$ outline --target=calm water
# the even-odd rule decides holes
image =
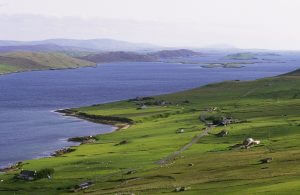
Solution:
[[[95,124],[75,118],[69,117],[64,117],[52,111],[57,109],[102,103],[141,96],[153,95],[178,91],[196,87],[218,81],[238,79],[244,80],[248,80],[281,74],[299,68],[300,56],[282,56],[269,60],[265,60],[260,63],[248,65],[244,68],[238,69],[225,69],[221,68],[213,69],[205,69],[196,64],[156,63],[124,63],[104,64],[100,65],[96,68],[84,68],[73,70],[65,70],[30,72],[0,76],[0,166],[6,166],[11,163],[22,160],[40,157],[47,156],[53,151],[66,146],[75,144],[65,141],[69,137],[88,135],[111,132],[115,129],[111,126]],[[191,61],[218,62],[219,56],[209,56],[198,59],[191,59]]]

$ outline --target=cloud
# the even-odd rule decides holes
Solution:
[[[249,22],[239,23],[232,20],[224,22],[213,19],[207,20],[206,18],[202,20],[157,21],[153,20],[129,19],[94,17],[66,16],[48,16],[37,14],[16,14],[6,15],[2,14],[0,17],[0,39],[11,40],[38,40],[54,38],[69,38],[84,39],[109,38],[135,42],[146,42],[159,45],[172,46],[184,46],[201,47],[223,43],[232,45],[243,48],[282,49],[300,49],[300,28],[296,25],[291,25],[289,21],[284,22],[280,21],[274,25],[272,22]]]
[[[4,7],[8,5],[7,3],[0,3],[0,8]]]

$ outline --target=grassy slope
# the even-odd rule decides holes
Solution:
[[[173,102],[175,104],[168,107],[152,106],[142,110],[136,110],[137,106],[132,102],[124,101],[77,109],[77,111],[93,114],[126,117],[136,120],[136,124],[127,129],[104,135],[99,135],[96,143],[81,145],[76,151],[57,158],[48,158],[26,161],[23,169],[38,169],[48,167],[54,167],[56,172],[52,180],[46,179],[32,182],[12,181],[13,172],[0,176],[5,181],[0,184],[1,192],[8,192],[46,194],[67,193],[68,188],[83,181],[90,180],[94,181],[96,185],[85,191],[94,194],[100,194],[122,192],[131,192],[144,194],[171,193],[176,186],[187,186],[192,188],[185,194],[271,194],[300,193],[300,144],[299,140],[300,136],[300,76],[284,76],[248,82],[228,82],[213,84],[200,88],[178,93],[155,97]],[[193,137],[203,132],[204,124],[199,121],[199,117],[207,107],[219,107],[218,114],[231,116],[249,122],[230,125],[226,128],[230,133],[228,137],[220,138],[213,135],[224,128],[218,127],[213,129],[208,136],[203,137],[199,141],[168,164],[162,166],[155,163],[191,141]],[[238,149],[229,150],[230,146],[240,143],[249,136],[262,141],[262,144],[248,150]],[[259,160],[268,157],[275,158],[270,164],[259,164]],[[186,132],[179,134],[174,133],[179,128],[185,128]],[[136,173],[128,175],[124,174],[131,169],[136,169]],[[128,140],[128,144],[115,146],[122,140]],[[182,103],[188,99],[191,103]],[[195,166],[189,167],[189,163],[193,163]]]
[[[0,54],[0,74],[23,71],[36,70],[56,69],[65,68],[74,68],[84,66],[90,66],[95,65],[94,63],[74,58],[64,54],[58,53],[51,53],[29,52],[12,52],[10,53]]]

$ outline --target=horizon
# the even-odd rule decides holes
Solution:
[[[124,42],[132,44],[141,44],[150,45],[163,49],[187,49],[191,50],[195,49],[195,50],[200,49],[225,50],[229,50],[227,51],[234,50],[243,50],[247,51],[256,50],[260,51],[259,50],[283,52],[300,52],[300,49],[276,49],[256,48],[243,48],[237,47],[233,45],[227,44],[221,44],[207,45],[202,47],[190,46],[177,46],[159,45],[146,42],[137,42],[124,40],[109,38],[94,38],[88,39],[68,38],[64,38],[59,37],[55,38],[42,39],[26,40],[17,40],[12,39],[8,40],[4,40],[0,39],[0,41],[5,41],[22,42],[26,43],[43,41],[54,40],[73,40],[80,41],[101,40],[108,40],[115,41]],[[48,43],[50,44],[33,44],[36,45],[58,45],[56,44],[52,44]],[[11,46],[16,46],[14,45],[8,45]]]
[[[78,0],[67,0],[61,1],[55,0],[42,2],[35,0],[22,1],[18,0],[0,0],[0,25],[2,32],[0,36],[0,40],[9,40],[26,41],[52,39],[103,39],[111,39],[137,43],[146,43],[170,47],[188,47],[201,48],[213,45],[232,45],[237,48],[248,49],[293,50],[300,50],[300,40],[298,36],[300,29],[296,24],[300,15],[297,9],[300,5],[296,0],[292,0],[287,4],[280,0],[246,0],[242,2],[235,0],[227,0],[226,2],[202,0],[167,0],[163,1],[131,0],[122,1],[118,0],[90,0],[86,1]]]

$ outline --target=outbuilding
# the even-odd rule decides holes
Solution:
[[[85,182],[84,182],[75,186],[74,192],[75,192],[86,189],[93,185],[93,182],[89,181]]]
[[[22,170],[19,175],[18,178],[20,179],[32,181],[32,180],[36,179],[37,173],[36,171],[24,170]]]

